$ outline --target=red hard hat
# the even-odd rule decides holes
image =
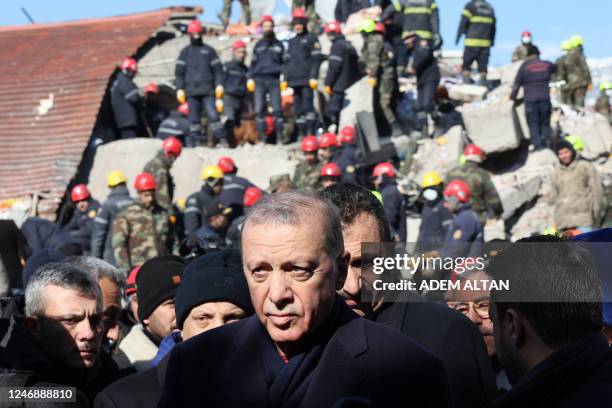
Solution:
[[[140,271],[141,265],[134,267],[130,272],[127,279],[127,283],[125,289],[125,295],[128,296],[137,292],[136,283],[136,279],[137,275]]]
[[[341,30],[340,23],[337,21],[329,21],[325,26],[324,31],[326,34],[329,33],[334,33],[341,34]]]
[[[243,203],[245,207],[250,207],[257,203],[262,197],[263,195],[262,191],[259,188],[255,187],[250,187],[246,189],[246,190],[243,197]]]
[[[155,94],[155,95],[159,94],[159,88],[157,84],[155,83],[151,83],[147,84],[144,90],[145,94]]]
[[[188,116],[189,114],[189,106],[187,102],[180,104],[176,110],[185,116]]]
[[[295,8],[292,13],[292,18],[295,19],[304,19],[308,18],[306,16],[305,9],[300,7],[296,8]]]
[[[459,179],[455,179],[448,183],[443,192],[445,197],[455,197],[458,201],[462,203],[468,203],[471,197],[471,192],[468,185],[463,181]]]
[[[181,141],[174,136],[170,136],[163,141],[162,147],[165,152],[168,156],[172,155],[177,158],[181,153],[183,147]]]
[[[384,23],[380,22],[377,22],[375,26],[375,31],[380,33],[384,34],[386,33],[386,29]]]
[[[523,33],[522,31],[521,37],[532,37],[532,35],[530,31],[524,31]]]
[[[343,127],[340,133],[340,142],[343,144],[347,144],[354,143],[356,138],[356,132],[354,127],[352,126],[346,126],[344,127]]]
[[[322,167],[320,171],[320,176],[323,177],[327,176],[332,177],[341,177],[341,171],[339,167],[336,163],[328,163],[323,166]]]
[[[189,24],[187,28],[187,33],[192,34],[196,34],[201,33],[203,32],[203,28],[201,22],[198,20],[194,20],[189,23]]]
[[[378,177],[383,175],[387,175],[388,177],[395,178],[396,176],[396,171],[392,163],[388,162],[383,162],[376,165],[373,170],[373,177]]]
[[[137,72],[137,61],[131,57],[127,57],[121,62],[120,67],[121,70],[126,70],[130,71]]]
[[[244,41],[240,40],[236,40],[232,45],[232,49],[235,50],[246,47],[246,43]]]
[[[134,186],[138,192],[141,192],[155,190],[157,186],[156,181],[153,175],[146,172],[138,174],[135,180]]]
[[[327,132],[329,133],[324,133],[321,137],[319,143],[319,147],[322,148],[336,147],[339,146],[338,139],[336,135],[336,134]]]
[[[74,203],[85,200],[90,198],[91,196],[90,192],[85,184],[79,184],[75,186],[74,186],[72,190],[71,191],[71,198]]]
[[[317,137],[310,135],[312,136],[307,136],[302,140],[301,144],[301,148],[302,152],[315,152],[319,149],[319,144],[316,138]]]
[[[264,23],[265,22],[272,22],[270,23],[274,24],[274,20],[272,16],[270,15],[263,15],[260,21],[260,25]]]
[[[477,162],[482,162],[483,159],[484,161],[485,156],[484,152],[481,148],[474,144],[470,144],[465,147],[464,151],[464,155],[466,159],[467,160]]]
[[[225,156],[223,157],[222,157],[218,160],[217,165],[222,170],[224,174],[233,173],[236,169],[236,168],[234,161],[229,157]]]

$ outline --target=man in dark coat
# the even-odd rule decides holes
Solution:
[[[121,139],[134,138],[138,136],[139,120],[138,111],[140,108],[142,98],[136,86],[132,80],[137,71],[137,61],[131,58],[126,58],[122,63],[118,74],[110,89],[111,104],[115,119],[118,128],[119,128]]]
[[[441,362],[408,338],[392,330],[360,318],[347,307],[335,291],[342,286],[347,270],[339,215],[332,204],[316,195],[296,191],[266,196],[252,208],[246,220],[242,238],[243,267],[256,315],[238,322],[215,329],[176,346],[170,356],[160,407],[176,407],[200,405],[223,406],[330,406],[347,397],[358,397],[375,406],[408,405],[423,407],[448,407],[447,381]]]
[[[372,193],[362,187],[344,183],[329,188],[324,193],[339,209],[341,218],[345,250],[349,255],[348,273],[343,287],[339,292],[347,304],[358,314],[399,331],[408,336],[442,360],[446,368],[455,407],[483,407],[496,396],[495,375],[481,335],[471,322],[456,312],[438,304],[428,302],[416,295],[406,294],[405,298],[400,299],[393,297],[398,295],[386,293],[373,297],[374,302],[365,302],[367,290],[371,285],[367,275],[362,273],[362,242],[377,243],[391,242],[389,228],[382,205]]]
[[[372,175],[374,179],[374,185],[381,195],[385,214],[391,230],[391,238],[396,241],[405,242],[407,233],[406,228],[405,199],[398,189],[396,178],[397,174],[393,165],[388,162],[383,162],[374,167]]]

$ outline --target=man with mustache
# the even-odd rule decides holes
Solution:
[[[361,318],[351,311],[337,294],[346,277],[347,267],[339,215],[333,204],[316,194],[291,191],[265,196],[251,209],[245,221],[242,238],[242,255],[243,267],[256,315],[210,331],[175,346],[170,356],[164,388],[159,407],[201,406],[260,407],[294,406],[319,407],[360,402],[377,406],[447,407],[448,401],[446,376],[440,361],[399,333]]]

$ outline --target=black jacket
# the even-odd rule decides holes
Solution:
[[[232,212],[229,218],[233,219],[241,215],[244,211],[243,197],[247,188],[254,186],[248,179],[231,174],[224,175],[224,181],[223,188],[218,197],[218,201],[225,206],[232,208]]]
[[[339,299],[331,316],[319,328],[327,335],[319,342],[319,330],[311,334],[314,344],[308,348],[307,355],[293,377],[289,378],[282,401],[288,406],[315,407],[329,407],[344,397],[357,396],[369,399],[374,406],[448,407],[447,380],[441,362],[406,336],[383,326],[358,317]],[[159,407],[221,406],[228,407],[271,407],[270,395],[279,381],[270,375],[270,365],[283,365],[257,316],[253,316],[206,332],[176,346],[170,356],[164,387]],[[307,357],[318,348],[320,354],[311,360]],[[291,369],[291,358],[286,368]],[[271,347],[272,353],[266,353]]]
[[[446,306],[425,301],[415,296],[400,302],[384,303],[382,310],[373,318],[376,322],[393,328],[408,336],[437,357],[441,359],[446,369],[456,408],[476,408],[486,406],[497,394],[494,371],[482,336],[476,327],[466,318],[459,313],[450,309]]]
[[[253,50],[249,72],[249,77],[256,78],[261,76],[279,78],[282,71],[284,52],[283,44],[277,39],[274,37],[270,39],[262,39],[257,42]]]
[[[247,93],[246,87],[248,72],[248,67],[243,63],[233,60],[225,64],[224,71],[224,90],[226,94],[236,97],[244,97]]]
[[[91,248],[91,241],[94,224],[94,220],[100,208],[99,202],[89,198],[89,205],[86,211],[82,212],[76,208],[75,209],[69,222],[63,227],[61,232],[69,235],[68,242],[79,244],[86,253],[89,253]]]
[[[608,406],[612,400],[612,351],[608,344],[606,336],[602,333],[597,333],[585,337],[553,354],[532,369],[509,391],[490,407],[497,408],[531,407],[546,408],[566,408],[599,407]]]
[[[284,72],[284,78],[290,87],[303,87],[308,85],[310,79],[318,79],[319,75],[319,69],[322,59],[321,46],[316,35],[305,31],[304,33],[297,35],[288,41],[288,48],[285,55]]]
[[[541,101],[550,101],[550,92],[549,85],[551,78],[555,71],[555,65],[548,61],[543,61],[536,57],[534,58],[528,58],[521,66],[515,79],[511,97],[515,101],[519,90],[522,86],[524,89],[524,102]]]
[[[355,49],[350,42],[346,40],[344,36],[340,35],[332,39],[332,45],[329,58],[329,65],[327,74],[324,82],[325,86],[330,86],[334,92],[343,92],[356,82],[361,78],[361,71],[359,67],[359,58]]]
[[[437,61],[434,55],[434,49],[428,44],[423,46],[417,37],[412,54],[413,60],[412,67],[416,74],[418,83],[421,84],[431,82],[439,83],[441,77]]]
[[[204,184],[201,190],[189,196],[186,202],[186,207],[184,213],[184,217],[185,231],[187,236],[192,236],[201,226],[207,222],[204,218],[203,209],[206,203],[210,202],[211,200],[218,201],[213,192],[211,187],[205,184]]]
[[[182,89],[186,92],[187,96],[198,96],[213,95],[216,86],[223,84],[223,75],[222,64],[214,48],[206,44],[203,43],[199,44],[191,44],[182,49],[177,60],[175,71],[176,83],[177,89]]]
[[[94,408],[146,408],[155,407],[159,401],[165,379],[165,375],[169,357],[167,354],[157,365],[142,372],[130,375],[119,380],[113,383],[100,392],[96,398],[94,404]]]
[[[452,223],[452,216],[445,207],[442,197],[442,192],[438,191],[440,199],[433,205],[426,202],[422,209],[421,216],[421,222],[417,244],[417,251],[424,252],[440,249],[444,242],[448,229]]]
[[[176,137],[183,141],[189,132],[190,123],[188,119],[179,112],[173,111],[168,118],[164,119],[161,123],[156,134],[156,137],[163,140],[171,136]]]
[[[371,7],[370,0],[338,0],[334,11],[335,19],[340,22],[346,22],[349,16],[354,13],[365,8]]]
[[[22,286],[22,267],[20,261],[20,257],[26,258],[27,254],[27,242],[25,237],[17,226],[13,220],[0,220],[0,260],[8,273],[10,288],[18,288]]]
[[[435,0],[402,0],[395,1],[384,9],[381,18],[382,21],[389,20],[394,12],[403,13],[402,20],[403,25],[402,30],[404,34],[411,32],[415,32],[422,38],[429,40],[433,40],[435,35],[439,36],[440,32],[439,10]]]
[[[405,242],[407,233],[406,228],[405,199],[398,189],[396,181],[383,175],[383,181],[379,188],[383,199],[383,208],[393,236],[398,235],[401,242]]]
[[[49,244],[53,236],[57,234],[60,228],[58,224],[55,224],[48,220],[38,217],[28,217],[22,225],[21,230],[32,253],[44,248],[49,248]]]
[[[465,46],[470,47],[489,48],[494,46],[496,31],[496,19],[493,7],[486,0],[473,0],[465,5],[458,30],[456,42],[459,42],[460,37],[464,34],[466,35]]]
[[[342,178],[343,182],[355,183],[357,182],[356,175],[356,170],[360,163],[359,156],[359,150],[355,143],[351,145],[343,145],[335,156],[332,161],[338,165],[342,172]]]
[[[136,86],[131,78],[122,72],[119,72],[110,89],[111,104],[117,126],[121,128],[138,126],[139,122],[137,112],[141,101],[141,97]]]
[[[135,201],[130,197],[128,189],[125,185],[118,185],[112,189],[107,199],[102,205],[93,222],[93,231],[91,237],[91,255],[98,258],[101,258],[115,266],[115,261],[112,246],[112,227],[113,221],[117,213],[123,208],[131,204]]]

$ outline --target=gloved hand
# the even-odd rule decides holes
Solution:
[[[179,89],[176,94],[177,100],[181,104],[186,102],[186,95],[184,90],[180,89]]]
[[[253,79],[249,79],[246,85],[248,92],[252,93],[254,92],[256,87],[255,82]]]
[[[309,82],[309,86],[312,90],[316,91],[318,88],[318,80],[316,79],[310,79]]]
[[[332,90],[331,86],[325,86],[324,90],[327,95],[331,96],[333,94],[333,90]]]
[[[280,84],[280,89],[281,91],[285,91],[288,87],[288,82],[286,81],[281,81]]]
[[[224,103],[222,99],[216,99],[215,103],[216,111],[221,114],[222,113],[224,112]]]
[[[377,79],[375,78],[369,77],[367,80],[369,85],[373,88],[375,88],[377,85]]]
[[[217,85],[215,89],[215,95],[216,99],[222,99],[224,95],[224,87],[221,85]]]

